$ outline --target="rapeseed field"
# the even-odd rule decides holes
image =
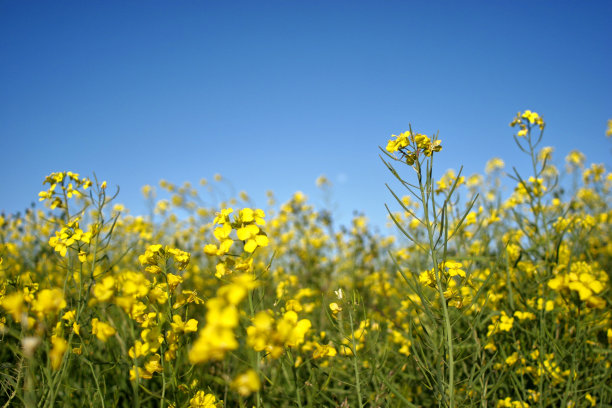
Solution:
[[[0,401],[3,406],[50,407],[504,407],[612,407],[612,326],[610,276],[612,269],[612,175],[603,164],[588,164],[580,150],[572,151],[559,168],[553,164],[553,148],[544,146],[545,121],[541,115],[527,110],[516,115],[508,133],[533,166],[529,174],[520,174],[497,157],[489,160],[483,175],[449,171],[436,181],[433,176],[440,155],[446,154],[443,137],[421,134],[411,129],[380,142],[382,165],[389,169],[389,195],[379,199],[388,203],[389,221],[396,234],[380,235],[364,215],[356,215],[349,226],[338,226],[332,212],[314,207],[303,193],[295,193],[289,201],[279,205],[271,192],[267,209],[254,207],[245,193],[226,200],[215,200],[215,181],[178,185],[162,180],[157,187],[145,186],[142,191],[150,213],[136,216],[116,202],[118,189],[111,182],[61,170],[46,177],[39,198],[45,207],[0,217]],[[504,197],[501,186],[510,183],[514,189]],[[329,182],[323,177],[317,181],[324,189]]]

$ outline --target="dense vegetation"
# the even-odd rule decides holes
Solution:
[[[512,123],[518,148],[531,157],[532,174],[505,173],[502,159],[489,160],[484,174],[464,175],[450,171],[437,181],[432,177],[435,158],[444,153],[442,141],[410,130],[392,137],[380,155],[397,187],[390,188],[389,219],[398,235],[381,236],[370,227],[364,215],[355,216],[350,227],[338,227],[330,210],[315,208],[301,192],[279,206],[271,193],[267,210],[254,208],[247,195],[216,201],[222,177],[198,187],[159,182],[169,199],[158,199],[155,187],[145,186],[143,192],[151,213],[137,216],[115,203],[111,185],[70,172],[49,174],[39,198],[48,207],[0,217],[0,399],[5,406],[242,407],[584,407],[612,405],[612,328],[610,279],[612,250],[611,174],[600,164],[587,165],[581,152],[571,151],[562,170],[553,165],[553,148],[540,146],[546,123],[536,112],[524,111]],[[500,187],[509,178],[516,188],[504,199]],[[322,176],[319,185],[327,189],[330,183]]]

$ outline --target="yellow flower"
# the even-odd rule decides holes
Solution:
[[[329,307],[332,313],[333,314],[335,315],[341,311],[342,311],[342,307],[335,302],[333,302],[329,304]]]
[[[67,305],[63,295],[63,290],[55,288],[57,289],[45,289],[39,292],[36,299],[33,304],[33,309],[36,313],[38,317],[42,319],[45,316],[54,315],[56,314]]]
[[[315,349],[313,353],[313,359],[317,359],[327,357],[333,357],[337,355],[337,352],[335,348],[331,345],[321,345],[315,342]]]
[[[588,393],[585,396],[586,399],[590,402],[590,406],[595,407],[597,402],[596,398],[592,396]]]
[[[217,292],[217,297],[211,299],[207,302],[206,325],[200,331],[197,339],[188,354],[189,360],[192,364],[203,363],[212,360],[221,360],[228,351],[235,350],[239,345],[233,332],[234,328],[238,325],[240,316],[237,305],[246,295],[249,289],[256,287],[257,283],[252,275],[245,274],[234,277],[233,282],[220,288]]]
[[[60,238],[60,233],[56,231],[56,233],[55,231],[56,236],[50,238],[49,241],[49,245],[54,248],[55,251],[60,253],[61,257],[65,257],[67,253],[67,243]]]
[[[68,346],[66,340],[60,337],[54,336],[51,339],[52,345],[53,347],[49,353],[49,357],[51,361],[52,368],[55,370],[59,369],[61,363],[65,352],[66,352]]]
[[[146,329],[141,332],[141,338],[148,348],[150,353],[154,353],[158,351],[163,342],[164,338],[160,331],[160,327],[151,327]]]
[[[408,146],[409,144],[409,140],[410,132],[404,132],[399,135],[391,135],[392,139],[389,140],[387,144],[386,149],[389,153],[393,153]]]
[[[222,241],[226,239],[231,234],[232,228],[231,224],[229,223],[225,223],[218,227],[212,232],[217,240]]]
[[[223,327],[236,327],[239,320],[239,313],[237,308],[232,304],[227,304],[222,298],[211,298],[206,305],[207,309],[206,318],[207,322],[215,322],[216,325]]]
[[[582,168],[586,159],[585,155],[584,154],[577,150],[572,150],[566,157],[565,159],[568,164],[573,167],[580,167]]]
[[[539,298],[537,302],[537,306],[538,310],[542,310],[543,309],[548,312],[553,310],[554,308],[554,302],[551,300],[547,300],[545,303],[544,299],[540,298]]]
[[[162,254],[163,250],[162,245],[158,244],[154,244],[149,246],[145,252],[145,254],[139,256],[139,262],[144,266],[151,265],[155,265]]]
[[[502,310],[501,315],[492,317],[492,324],[488,325],[488,329],[487,336],[490,336],[500,331],[509,331],[513,328],[514,318],[509,316]]]
[[[431,156],[435,152],[439,152],[442,148],[440,140],[435,140],[433,143],[428,136],[420,134],[416,134],[414,137],[414,141],[419,149],[427,156]]]
[[[285,345],[287,346],[294,347],[304,342],[304,337],[306,333],[311,327],[311,322],[307,319],[298,320],[297,312],[289,311],[284,314],[282,319],[277,325],[277,331],[285,339]]]
[[[485,346],[484,349],[489,351],[494,352],[498,349],[497,348],[495,344],[491,339]]]
[[[432,270],[428,270],[424,271],[419,274],[419,282],[424,285],[434,288],[436,287],[436,282],[433,269]]]
[[[235,350],[239,345],[232,330],[228,328],[212,324],[211,326],[207,324],[199,333],[198,339],[194,343],[188,354],[189,360],[192,364],[203,363],[212,360],[221,360],[227,351]]]
[[[137,340],[136,339],[134,346],[129,349],[128,354],[132,359],[136,359],[141,356],[148,354],[149,350],[148,344],[146,343],[142,343],[141,341]]]
[[[529,312],[527,312],[515,311],[514,316],[518,318],[520,320],[534,320],[537,318],[536,317],[533,313]]]
[[[518,125],[520,129],[517,133],[517,137],[522,137],[526,136],[531,126],[536,125],[543,131],[545,124],[542,117],[538,113],[527,110],[522,113],[518,112],[515,118],[510,124],[511,128]]]
[[[171,291],[174,291],[177,286],[181,283],[183,282],[183,278],[177,275],[175,275],[170,273],[168,274],[167,275],[168,285]]]
[[[148,375],[149,374],[151,378],[153,374],[157,372],[162,372],[163,368],[161,364],[160,365],[160,360],[161,358],[159,354],[154,354],[156,355],[151,356],[149,360],[145,363],[144,368],[144,369]]]
[[[23,316],[25,311],[24,304],[24,295],[20,292],[16,292],[6,296],[0,300],[0,304],[13,318],[17,323],[21,322]]]
[[[406,356],[410,356],[410,352],[411,342],[409,341],[405,342],[407,343],[402,344],[402,345],[398,351],[399,353],[404,355]]]
[[[212,408],[216,407],[216,397],[212,394],[207,394],[203,391],[198,391],[194,397],[190,399],[189,404],[190,402],[189,408]]]
[[[502,159],[498,158],[492,158],[486,163],[485,170],[486,173],[489,174],[497,170],[503,169],[505,165],[504,161]]]
[[[148,279],[141,273],[133,272],[125,272],[120,275],[119,280],[120,282],[118,286],[120,287],[123,294],[137,298],[145,296],[149,291],[149,287],[150,283]],[[109,285],[110,281],[106,284]]]
[[[286,303],[285,306],[286,310],[291,310],[296,312],[300,312],[304,309],[303,308],[301,304],[298,300],[293,299],[289,299]]]
[[[105,343],[109,337],[115,335],[116,331],[113,327],[106,323],[98,321],[98,318],[93,318],[91,322],[92,324],[92,334],[96,335],[97,338]]]
[[[518,352],[514,352],[513,354],[506,358],[505,363],[509,365],[510,366],[515,364],[518,360]]]
[[[428,157],[432,155],[435,152],[439,152],[442,148],[440,139],[432,142],[428,136],[420,134],[414,134],[409,131],[396,135],[392,135],[392,139],[389,140],[385,149],[390,153],[394,153],[400,151],[402,160],[405,160],[408,165],[413,165],[417,159],[419,154],[421,153]]]
[[[190,261],[190,253],[176,248],[167,248],[167,252],[173,256],[174,262],[176,267],[180,270],[184,270],[188,265]]]
[[[251,253],[258,247],[263,247],[267,246],[269,242],[268,238],[265,234],[261,233],[259,228],[254,224],[247,224],[237,230],[238,239],[242,241],[246,241],[244,247],[244,251]]]
[[[252,347],[256,351],[262,351],[269,345],[269,338],[273,332],[274,319],[269,311],[259,311],[252,320],[252,326],[247,327],[247,344]]]
[[[229,217],[230,214],[234,212],[232,208],[228,208],[226,209],[222,209],[221,212],[217,213],[215,218],[213,222],[215,224],[226,224],[230,222]]]
[[[99,301],[103,302],[107,301],[114,295],[115,279],[111,276],[106,276],[101,282],[97,282],[93,289],[93,296]]]
[[[499,329],[503,331],[509,331],[513,328],[514,318],[510,317],[509,317],[502,311],[502,316],[501,314]]]
[[[186,322],[183,322],[182,318],[178,315],[173,315],[173,323],[171,323],[172,330],[176,333],[183,333],[196,332],[198,323],[196,319],[190,319]]]
[[[151,379],[152,375],[146,372],[146,371],[139,367],[134,366],[130,369],[129,373],[129,377],[130,381],[136,381],[138,377],[138,379]]]
[[[218,249],[216,245],[212,244],[206,244],[203,250],[205,254],[213,256],[218,254],[217,253]]]
[[[543,162],[552,160],[552,154],[554,150],[554,148],[550,146],[546,146],[541,149],[538,153],[538,160]]]
[[[242,274],[234,277],[231,283],[222,287],[217,291],[217,295],[222,298],[230,304],[237,305],[246,297],[248,290],[253,289],[259,286],[259,283],[257,282],[252,274]]]
[[[258,391],[261,386],[259,378],[254,370],[250,369],[244,373],[240,374],[233,380],[231,384],[231,388],[237,391],[240,395],[244,396],[248,396],[254,392]]]
[[[167,291],[160,285],[156,285],[155,287],[150,290],[148,296],[151,301],[155,301],[159,304],[165,304],[168,299],[169,296]]]
[[[543,121],[542,120],[538,113],[530,111],[531,110],[527,110],[523,112],[522,117],[523,118],[528,120],[530,124],[538,124]]]
[[[519,401],[514,401],[509,397],[506,398],[502,400],[498,400],[496,407],[497,408],[529,408],[529,406],[527,403]]]
[[[450,277],[459,276],[465,278],[466,276],[465,272],[461,269],[463,266],[461,263],[452,261],[447,261],[442,265],[446,268],[448,268],[448,273]]]
[[[250,223],[254,222],[258,225],[265,225],[265,219],[264,221],[265,214],[263,210],[259,209],[254,210],[249,208],[246,208],[239,211],[239,217],[238,221],[244,223]]]
[[[225,263],[221,262],[215,265],[215,276],[218,278],[220,278],[231,272],[226,266]]]

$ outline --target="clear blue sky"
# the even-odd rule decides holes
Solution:
[[[165,179],[178,183],[221,174],[232,181],[237,190],[246,190],[262,208],[265,204],[265,190],[273,189],[282,202],[299,189],[317,203],[322,199],[313,182],[324,173],[334,182],[334,197],[343,218],[360,209],[373,221],[382,224],[385,217],[384,203],[392,201],[383,184],[391,179],[378,157],[378,145],[384,146],[390,135],[407,129],[409,123],[421,133],[439,132],[444,148],[437,161],[441,170],[465,165],[466,175],[483,169],[487,159],[497,155],[520,169],[529,169],[513,142],[508,124],[518,110],[531,109],[542,113],[548,124],[544,145],[554,145],[557,163],[573,148],[580,148],[590,161],[610,164],[610,142],[604,136],[607,119],[612,118],[612,1],[225,1],[0,1],[0,132],[2,155],[0,162],[0,211],[15,212],[36,201],[43,177],[54,171],[68,170],[97,176],[121,187],[120,201],[137,212],[144,207],[139,187]]]

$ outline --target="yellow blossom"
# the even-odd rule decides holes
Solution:
[[[254,370],[251,369],[237,376],[231,383],[231,388],[237,391],[240,395],[244,396],[248,396],[253,393],[259,390],[261,386],[259,378]]]
[[[55,288],[56,289],[45,289],[39,292],[33,304],[33,309],[40,319],[45,316],[54,315],[58,313],[61,309],[65,308],[67,304],[64,298],[63,290]]]
[[[49,353],[49,357],[51,361],[51,365],[54,370],[59,369],[61,363],[65,352],[66,352],[68,345],[67,341],[61,337],[53,336],[51,339],[52,345],[53,347]]]
[[[174,291],[177,286],[181,283],[183,282],[183,278],[180,276],[173,274],[170,273],[166,275],[166,276],[168,283],[168,285],[171,291]]]
[[[114,328],[106,323],[99,321],[98,318],[93,318],[91,322],[92,326],[92,334],[96,335],[97,338],[105,343],[109,337],[115,335],[116,331]]]
[[[21,321],[25,311],[24,302],[24,295],[19,292],[15,292],[0,299],[0,305],[10,314],[11,314],[14,320],[19,323]]]
[[[342,307],[337,303],[335,302],[333,302],[329,304],[329,307],[332,313],[335,315],[339,312],[342,311]]]
[[[182,318],[178,315],[173,315],[173,323],[171,323],[172,330],[177,333],[183,333],[196,332],[198,324],[197,320],[193,319],[189,319],[187,322],[183,322]]]
[[[190,402],[189,408],[212,408],[216,407],[216,397],[212,394],[207,394],[203,391],[200,390],[195,394],[193,398],[190,399],[189,404]]]

